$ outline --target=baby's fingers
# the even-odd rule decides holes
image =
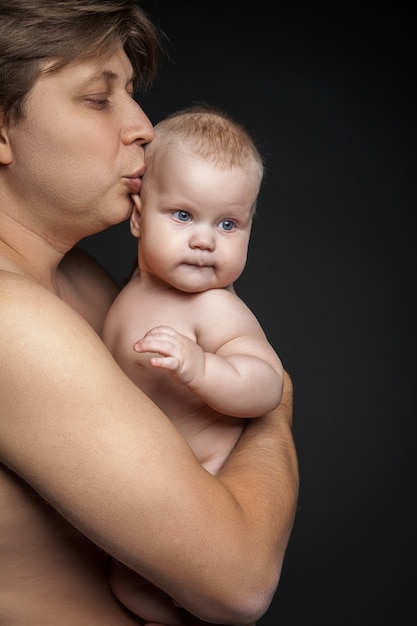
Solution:
[[[146,335],[134,344],[134,350],[141,353],[145,352],[158,353],[164,356],[168,356],[173,355],[176,350],[176,345],[169,335],[156,334],[154,335]]]
[[[173,356],[153,356],[150,360],[151,365],[156,368],[160,368],[165,369],[172,371],[179,371],[180,367],[180,363],[179,359]]]
[[[177,332],[173,327],[164,325],[159,325],[161,326],[154,327],[149,330],[148,330],[144,336],[144,338],[153,337],[170,337],[174,336],[178,333]]]

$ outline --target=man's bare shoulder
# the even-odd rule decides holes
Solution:
[[[0,363],[1,375],[0,387],[5,396],[23,392],[26,384],[28,385],[35,371],[41,384],[43,371],[46,383],[48,375],[56,371],[65,351],[70,366],[75,355],[67,350],[70,336],[77,345],[78,359],[82,358],[82,353],[98,342],[97,335],[83,317],[75,311],[57,295],[29,277],[9,271],[0,271],[0,331],[2,338],[2,348],[0,352]]]
[[[29,316],[33,307],[37,307],[42,303],[52,303],[59,298],[53,294],[45,287],[31,278],[23,274],[11,271],[0,269],[0,296],[2,305],[0,308],[0,321],[4,321],[11,317],[18,315],[20,319],[24,315]]]
[[[24,333],[26,324],[32,327],[37,324],[43,325],[48,322],[54,320],[54,316],[58,314],[71,317],[77,314],[55,294],[32,278],[13,272],[0,270],[0,297],[2,306],[0,308],[0,328],[5,329],[5,325],[11,333]]]
[[[33,388],[34,402],[42,403],[42,395],[38,387],[44,384],[48,387],[48,394],[51,398],[58,387],[50,384],[51,378],[65,380],[67,372],[79,367],[88,358],[96,358],[104,352],[104,346],[87,319],[55,293],[28,277],[12,272],[0,271],[0,331],[2,338],[2,348],[0,352],[0,390],[8,397],[17,394],[25,393],[29,396],[29,390]],[[34,385],[33,377],[36,373],[38,385]]]
[[[58,296],[29,278],[0,270],[0,333],[2,337],[2,348],[0,352],[0,394],[1,400],[0,423],[0,456],[2,461],[25,479],[35,480],[34,484],[43,484],[46,493],[54,492],[58,501],[65,496],[65,491],[71,480],[71,462],[85,457],[84,445],[91,447],[100,425],[105,421],[110,424],[112,402],[119,402],[119,411],[123,412],[123,397],[121,393],[114,397],[112,384],[123,389],[124,376],[89,323]],[[90,415],[95,424],[93,428],[85,419],[85,415]],[[104,407],[97,408],[97,399],[103,399]],[[76,509],[75,497],[72,505]]]

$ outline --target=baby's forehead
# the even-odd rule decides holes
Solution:
[[[212,214],[223,218],[227,216],[231,218],[241,219],[242,211],[249,216],[253,215],[253,209],[259,192],[260,182],[257,170],[253,167],[223,165],[215,159],[211,160],[194,153],[187,148],[170,145],[168,149],[158,149],[156,157],[151,159],[151,163],[147,162],[147,168],[143,183],[141,194],[143,198],[153,195],[154,199],[158,197],[160,205],[164,203],[193,213],[198,206],[200,214],[204,209]]]
[[[159,164],[163,161],[167,162],[173,159],[177,162],[182,162],[186,160],[190,166],[194,163],[200,165],[204,163],[220,171],[242,171],[250,175],[254,174],[260,186],[262,176],[262,172],[257,161],[248,153],[244,153],[237,155],[213,145],[205,144],[193,137],[184,137],[164,132],[159,135],[157,131],[152,142],[146,145],[145,152],[145,161],[150,168],[157,160]]]

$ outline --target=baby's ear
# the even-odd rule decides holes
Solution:
[[[141,204],[139,195],[135,194],[132,197],[134,206],[132,212],[130,219],[130,227],[131,233],[134,237],[139,238],[140,236],[140,212]]]
[[[12,154],[10,145],[9,141],[8,130],[8,126],[4,122],[4,116],[0,111],[0,164],[9,165],[12,161]]]

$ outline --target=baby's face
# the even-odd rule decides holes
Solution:
[[[139,237],[139,263],[142,271],[150,272],[179,290],[190,292],[197,292],[213,288],[222,288],[231,285],[241,274],[245,266],[252,222],[252,209],[258,192],[259,180],[255,174],[243,168],[223,169],[208,161],[194,156],[187,152],[171,149],[163,151],[152,163],[152,169],[145,174],[141,194],[140,222],[135,235]]]

